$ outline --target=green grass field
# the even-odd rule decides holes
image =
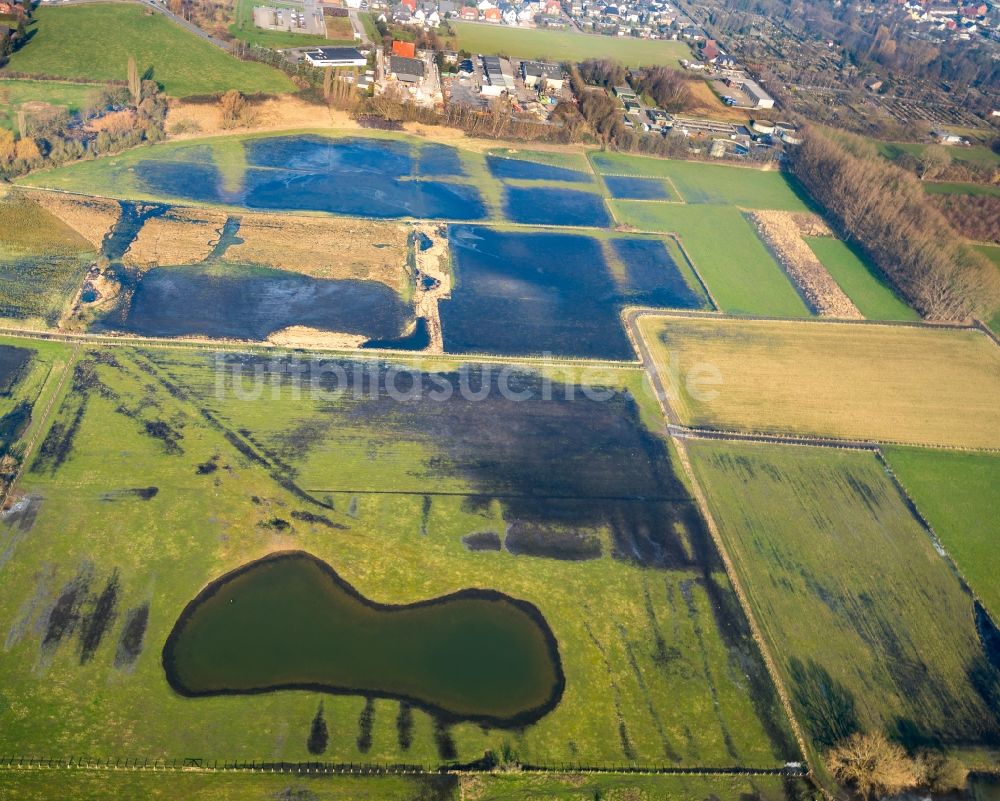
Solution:
[[[835,237],[806,237],[806,242],[823,265],[867,320],[919,320],[919,314],[905,303],[879,274],[861,258],[853,248]]]
[[[984,256],[1000,270],[1000,246],[976,245],[973,248]],[[996,308],[989,319],[985,321],[994,333],[1000,333],[1000,308]]]
[[[101,88],[100,84],[84,84],[54,81],[40,81],[13,79],[0,79],[0,126],[17,131],[18,110],[26,103],[40,102],[66,109],[73,114],[98,100]]]
[[[1000,196],[1000,186],[994,185],[929,181],[922,184],[925,192],[931,194],[950,194],[980,196],[978,195]]]
[[[1000,734],[1000,712],[988,696],[1000,675],[987,661],[974,624],[972,600],[903,501],[902,497],[873,454],[814,448],[693,441],[688,445],[692,460],[756,618],[779,665],[798,716],[819,751],[857,729],[879,729],[913,746],[929,739],[946,747],[986,746]]]
[[[608,204],[617,222],[645,231],[673,233],[677,235],[722,310],[733,314],[755,314],[773,316],[808,317],[809,310],[785,274],[764,246],[745,217],[735,207],[679,204],[644,201],[610,200]]]
[[[662,159],[609,152],[593,152],[591,158],[596,170],[603,174],[669,178],[685,202],[697,204],[725,204],[747,209],[767,209],[791,211],[809,210],[804,197],[799,193],[789,177],[777,170],[762,170],[690,161]]]
[[[135,56],[140,72],[152,70],[152,78],[161,84],[167,94],[179,97],[223,92],[233,88],[250,93],[279,93],[293,91],[292,82],[279,71],[261,64],[241,62],[175,24],[161,14],[148,11],[137,5],[121,3],[96,3],[61,7],[43,7],[37,11],[31,42],[11,57],[6,69],[23,73],[97,80],[125,80],[129,56]]]
[[[678,68],[680,58],[691,58],[691,49],[680,41],[662,41],[590,35],[566,31],[513,28],[506,26],[450,21],[458,36],[457,46],[474,54],[504,54],[515,58],[578,62],[594,58],[605,58],[619,61],[631,67],[662,65]]]
[[[996,619],[1000,619],[1000,586],[996,580],[1000,566],[1000,500],[996,490],[1000,483],[1000,455],[980,453],[963,453],[894,447],[886,449],[885,454],[892,468],[975,591]]]
[[[610,526],[589,523],[606,556],[588,561],[471,551],[460,540],[472,531],[503,531],[511,519],[528,519],[553,489],[535,481],[540,498],[512,495],[519,470],[575,482],[581,471],[546,462],[519,467],[522,451],[504,444],[504,417],[518,405],[496,407],[501,423],[489,452],[515,470],[490,486],[453,466],[468,433],[487,430],[469,422],[443,440],[428,436],[449,406],[430,404],[411,430],[355,404],[351,395],[253,393],[248,385],[216,391],[217,365],[210,352],[120,348],[82,353],[68,393],[20,489],[43,498],[28,535],[12,522],[0,529],[0,548],[10,548],[0,584],[0,671],[0,751],[203,757],[207,759],[310,759],[304,744],[320,700],[331,732],[326,761],[403,761],[434,765],[447,760],[430,715],[416,709],[410,749],[398,745],[397,702],[376,699],[368,745],[359,743],[365,699],[300,691],[245,697],[181,698],[168,688],[159,659],[163,643],[183,607],[206,583],[226,571],[275,549],[304,549],[327,561],[363,595],[387,604],[430,598],[466,587],[492,587],[536,604],[555,632],[568,682],[557,709],[524,730],[488,730],[462,722],[447,729],[459,760],[474,759],[491,749],[537,765],[565,762],[776,766],[789,757],[789,735],[739,616],[723,570],[694,530],[677,523],[671,568],[635,565],[627,558],[614,558]],[[51,639],[51,603],[82,582],[95,594],[117,585],[116,617],[88,659],[75,629]],[[150,619],[139,658],[126,668],[115,666],[123,620],[147,603]],[[593,455],[561,440],[553,453],[561,464],[590,465]],[[643,396],[641,371],[623,369],[605,377]],[[514,422],[564,430],[558,419],[572,407],[555,403],[550,420]],[[591,514],[582,495],[566,507],[573,519]],[[526,459],[537,459],[550,447],[536,437]],[[148,501],[131,490],[157,487]],[[452,369],[459,363],[441,359],[437,369]],[[300,516],[312,509],[323,521]]]
[[[1000,154],[995,153],[991,148],[980,145],[968,147],[949,147],[947,151],[951,157],[953,161],[979,165],[987,165],[1000,166]],[[894,161],[905,153],[917,157],[930,145],[919,143],[885,142],[876,142],[876,146],[879,153],[886,158]]]
[[[0,231],[4,232],[0,246],[0,317],[31,326],[55,324],[82,281],[87,265],[94,256],[91,245],[67,225],[31,201],[11,193],[0,199]]]
[[[1000,448],[1000,407],[995,403],[1000,391],[1000,349],[981,331],[803,321],[768,321],[673,317],[668,314],[640,317],[638,326],[662,375],[671,370],[688,370],[697,365],[712,365],[720,378],[711,393],[694,395],[682,387],[669,401],[681,421],[686,424],[764,433],[842,437],[898,443],[977,448]]]
[[[534,162],[547,165],[580,171],[590,174],[592,169],[586,154],[579,152],[568,152],[557,150],[534,150],[502,147],[493,149],[488,152],[495,155]]]

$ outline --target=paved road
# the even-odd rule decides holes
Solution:
[[[359,40],[359,44],[363,46],[370,46],[372,42],[366,30],[359,17],[359,12],[357,9],[349,8],[348,13],[356,38]]]

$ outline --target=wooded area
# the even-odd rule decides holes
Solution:
[[[811,127],[792,161],[793,171],[809,193],[825,210],[847,240],[854,241],[873,261],[902,296],[928,319],[958,320],[987,315],[1000,304],[1000,275],[986,260],[967,246],[925,195],[919,179],[880,158],[868,142],[847,135],[829,136]]]

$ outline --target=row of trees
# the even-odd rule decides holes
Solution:
[[[128,71],[129,80],[126,86],[108,85],[93,106],[77,114],[70,114],[66,109],[55,107],[18,115],[19,136],[15,137],[10,131],[0,131],[0,178],[13,178],[39,166],[56,165],[75,160],[118,152],[145,142],[155,142],[163,139],[167,105],[156,82],[140,78],[134,60],[130,59]]]
[[[845,238],[856,241],[906,300],[929,319],[960,320],[989,314],[1000,305],[1000,275],[984,258],[962,242],[940,212],[927,199],[917,178],[881,158],[870,143],[846,134],[833,137],[814,128],[806,131],[804,144],[795,151],[792,170],[812,197],[826,210]]]

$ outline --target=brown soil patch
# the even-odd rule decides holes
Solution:
[[[329,349],[333,350],[352,349],[357,349],[368,339],[364,336],[333,332],[302,326],[292,326],[275,332],[268,337],[268,341],[274,344],[287,347]]]
[[[101,198],[78,196],[48,191],[32,191],[27,193],[30,199],[73,229],[91,244],[95,249],[99,249],[106,234],[118,220],[120,213],[120,206],[114,201]]]
[[[177,265],[198,263],[203,261],[209,256],[227,218],[225,213],[193,208],[174,207],[162,216],[149,219],[143,226],[124,256],[122,261],[131,266],[149,268],[160,265]]]
[[[255,105],[256,119],[252,126],[235,130],[222,128],[219,104],[186,103],[182,101],[171,101],[165,127],[169,132],[176,123],[196,124],[197,129],[189,133],[170,135],[171,140],[181,140],[216,134],[228,134],[287,129],[324,128],[356,129],[360,127],[346,112],[306,102],[292,96],[282,96],[266,100]]]
[[[351,279],[379,281],[405,296],[408,292],[410,278],[407,266],[407,236],[409,228],[397,223],[383,223],[347,218],[300,217],[265,214],[246,214],[241,217],[241,224],[236,236],[244,241],[227,249],[225,258],[231,261],[260,264],[326,279]]]
[[[816,222],[807,215],[805,219],[796,219],[803,216],[777,211],[755,211],[748,214],[761,236],[807,299],[820,315],[844,319],[863,319],[862,314],[834,280],[802,238],[802,226],[815,226]]]
[[[703,115],[712,119],[744,124],[748,122],[749,118],[747,110],[726,106],[712,90],[707,81],[699,79],[690,81],[689,86],[696,105],[683,113],[690,115]]]

